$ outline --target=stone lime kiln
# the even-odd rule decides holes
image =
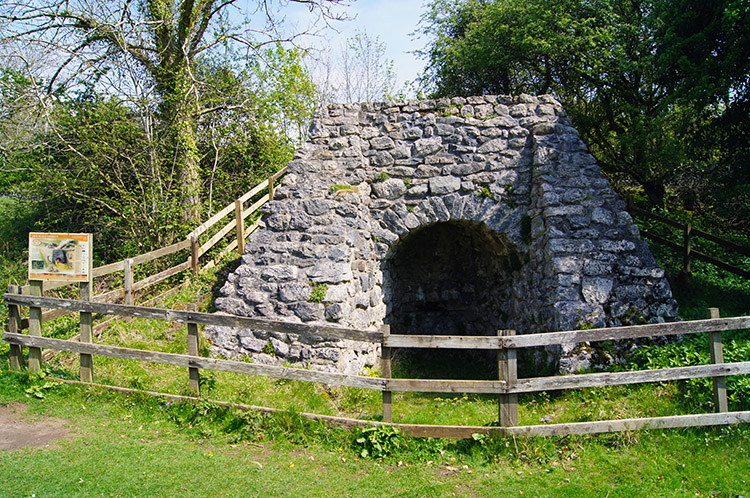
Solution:
[[[218,310],[233,314],[302,322],[320,322],[365,330],[390,323],[392,333],[493,335],[497,329],[513,328],[521,333],[631,324],[634,320],[659,321],[676,319],[677,308],[663,270],[659,268],[618,196],[613,191],[560,105],[551,96],[490,96],[393,103],[334,105],[319,114],[311,126],[309,139],[299,150],[273,200],[265,205],[261,228],[250,235],[240,266],[229,277],[216,302]],[[321,369],[355,373],[376,363],[378,353],[371,344],[306,340],[293,335],[212,326],[206,330],[215,354],[233,358],[247,356],[264,363],[290,362]],[[573,369],[571,348],[550,352],[562,369]]]

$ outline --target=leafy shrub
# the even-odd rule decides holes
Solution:
[[[400,448],[407,446],[403,437],[398,429],[392,426],[378,426],[362,429],[356,434],[354,447],[360,451],[360,455],[364,458],[369,457],[378,458],[382,458],[390,455]]]
[[[326,284],[318,283],[320,284],[310,283],[312,290],[309,299],[310,303],[320,303],[324,301],[327,291],[328,287]]]
[[[660,346],[656,345],[641,347],[635,350],[630,360],[630,369],[647,369],[674,368],[687,366],[704,365],[711,363],[707,336],[691,337],[683,341]],[[683,399],[690,408],[707,410],[713,407],[712,378],[685,379],[680,385]],[[750,376],[732,376],[726,378],[727,393],[730,410],[750,410]],[[734,332],[737,337],[731,338],[732,333],[728,333],[723,346],[725,363],[733,362],[750,361],[750,338],[747,331]]]

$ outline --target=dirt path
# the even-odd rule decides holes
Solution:
[[[33,416],[28,414],[28,406],[21,404],[12,404],[10,405],[0,405],[0,450],[13,450],[29,446],[36,447],[45,447],[57,440],[68,437],[69,433],[67,428],[68,422],[62,419]]]

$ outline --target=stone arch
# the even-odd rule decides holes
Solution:
[[[393,245],[381,265],[383,276],[383,297],[386,307],[385,323],[390,324],[392,333],[434,335],[493,335],[499,330],[513,326],[515,304],[522,297],[515,294],[513,282],[519,278],[523,265],[522,255],[506,235],[491,230],[486,224],[462,220],[451,220],[418,227]],[[497,375],[494,351],[456,351],[416,350],[403,354],[428,375],[440,377],[457,376],[492,378]]]

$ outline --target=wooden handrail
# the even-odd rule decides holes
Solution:
[[[232,202],[191,232],[186,239],[158,249],[123,260],[93,268],[92,277],[97,278],[119,272],[132,272],[125,276],[125,281],[133,281],[132,270],[135,266],[192,248],[192,239],[204,233],[229,214],[235,210],[236,202]],[[243,220],[255,212],[272,198],[274,182],[288,170],[284,167],[273,175],[261,182],[239,198],[240,203],[245,202],[268,188],[268,194],[262,197],[246,210],[241,211]],[[148,277],[130,286],[130,293],[153,285],[188,268],[199,269],[198,261],[192,261],[187,264],[183,263]],[[237,219],[235,217],[205,243],[197,248],[195,258],[199,258],[213,247],[237,226]],[[69,286],[71,282],[61,281],[44,281],[42,292]],[[116,289],[103,295],[93,297],[94,301],[100,301],[100,296],[105,296],[108,302],[112,297],[133,296],[123,289]],[[44,314],[45,321],[51,320],[69,314],[62,309]],[[237,241],[233,240],[217,257],[221,257],[238,246]],[[245,237],[258,227],[257,222],[245,230]],[[21,288],[21,293],[28,294],[31,288],[29,284]]]
[[[745,278],[750,278],[750,271],[745,270],[724,262],[692,248],[690,240],[694,237],[699,237],[715,243],[727,250],[746,256],[750,256],[750,247],[743,246],[698,229],[694,228],[689,224],[685,224],[634,206],[632,200],[628,198],[628,209],[631,214],[650,219],[663,223],[684,231],[683,244],[676,243],[661,236],[647,231],[640,231],[643,236],[657,243],[684,252],[684,271],[691,273],[691,260],[695,259],[703,261]]]

